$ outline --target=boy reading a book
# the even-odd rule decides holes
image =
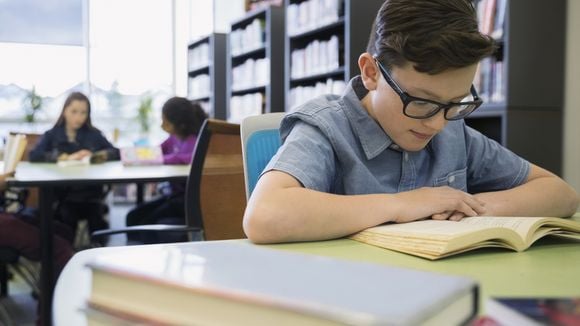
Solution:
[[[479,32],[475,11],[470,0],[386,0],[378,12],[366,51],[359,58],[360,76],[353,78],[342,96],[323,96],[307,102],[283,120],[280,129],[283,144],[266,168],[250,198],[244,217],[244,230],[251,240],[259,243],[318,240],[342,237],[385,222],[403,223],[426,218],[457,221],[467,216],[486,215],[513,216],[569,216],[578,208],[578,195],[570,186],[552,173],[525,160],[466,125],[463,119],[483,103],[472,84],[479,60],[493,52],[493,39]]]

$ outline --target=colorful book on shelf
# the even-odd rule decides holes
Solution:
[[[141,146],[137,147],[126,147],[120,149],[121,160],[123,164],[128,166],[141,165],[159,165],[163,164],[163,155],[162,150],[160,146]]]
[[[518,325],[529,326],[552,325],[567,326],[580,325],[580,297],[576,298],[491,298],[486,301],[486,316],[501,325]]]
[[[368,263],[355,262],[286,252],[241,242],[221,241],[177,244],[161,246],[148,246],[100,256],[88,265],[92,270],[92,290],[87,304],[89,320],[96,316],[95,324],[109,316],[113,319],[124,319],[129,322],[142,321],[159,324],[232,325],[371,325],[392,324],[396,325],[441,324],[459,325],[473,318],[477,314],[478,286],[473,280],[462,277]]]
[[[25,151],[27,144],[27,140],[26,135],[22,134],[10,134],[7,138],[6,144],[4,148],[4,155],[3,160],[4,164],[4,168],[3,172],[6,173],[15,171],[17,165],[21,160]]]
[[[500,247],[520,251],[524,251],[540,238],[550,235],[572,239],[580,240],[580,222],[570,219],[550,217],[503,217],[480,216],[465,218],[458,222],[445,220],[425,220],[407,223],[395,224],[386,224],[369,228],[351,236],[349,238],[365,243],[433,260],[484,247]]]

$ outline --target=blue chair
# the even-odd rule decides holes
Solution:
[[[259,177],[265,167],[277,151],[281,143],[279,132],[279,128],[281,121],[285,114],[286,113],[269,113],[245,118],[241,124],[242,149],[246,190],[246,199],[249,199],[251,193],[255,187]]]

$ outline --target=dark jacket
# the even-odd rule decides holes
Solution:
[[[119,150],[112,145],[97,128],[83,127],[77,131],[75,142],[69,142],[65,130],[65,126],[58,126],[46,131],[33,150],[29,154],[29,160],[32,162],[56,162],[59,155],[64,153],[71,154],[83,149],[93,152],[104,150],[107,152],[107,161],[119,160],[120,156]]]

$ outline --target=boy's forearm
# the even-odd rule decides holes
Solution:
[[[260,243],[292,242],[331,239],[342,237],[359,231],[366,228],[386,222],[389,209],[387,203],[389,195],[382,194],[372,195],[346,196],[324,193],[297,187],[295,188],[272,191],[265,194],[253,194],[259,198],[249,201],[244,218],[244,229],[251,240]]]
[[[506,216],[550,216],[563,217],[573,215],[578,208],[579,198],[575,190],[558,177],[553,176],[537,178],[517,187],[507,190],[494,192],[482,193],[475,195],[486,203],[487,211],[485,215]]]

